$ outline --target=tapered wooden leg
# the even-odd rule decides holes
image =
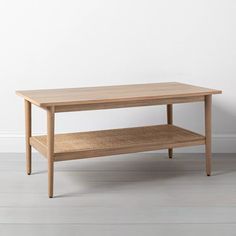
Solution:
[[[173,106],[172,104],[168,104],[167,107],[167,123],[172,125],[173,123]],[[168,149],[168,155],[170,159],[173,157],[173,149]]]
[[[207,176],[210,176],[211,174],[211,167],[212,145],[211,137],[212,133],[211,129],[212,123],[211,125],[212,115],[212,95],[208,95],[206,96],[205,97],[205,135],[206,141],[205,146],[206,164],[206,172]]]
[[[25,100],[25,133],[26,151],[26,171],[29,176],[31,173],[31,167],[32,149],[30,143],[30,138],[32,134],[32,118],[31,103],[29,101]]]
[[[48,194],[49,198],[52,198],[53,196],[53,191],[54,173],[54,128],[55,118],[54,107],[50,107],[47,111],[47,149],[48,167]]]

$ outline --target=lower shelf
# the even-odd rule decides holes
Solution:
[[[95,131],[64,134],[56,134],[55,137],[54,157],[55,161],[69,160],[112,155],[138,152],[172,148],[188,146],[192,146],[205,144],[205,137],[199,134],[171,125],[158,125],[156,126],[151,126],[130,128]],[[47,136],[33,136],[30,140],[31,145],[45,156],[47,152]]]

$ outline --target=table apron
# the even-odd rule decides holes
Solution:
[[[184,103],[199,102],[203,102],[205,98],[205,96],[196,96],[192,97],[180,97],[176,98],[160,99],[137,100],[133,101],[125,101],[111,102],[97,103],[85,104],[65,105],[55,105],[55,113],[66,112],[81,111],[86,110],[90,110],[111,109],[119,108],[134,107],[145,106],[162,105],[169,104]]]

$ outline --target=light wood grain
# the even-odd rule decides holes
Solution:
[[[31,145],[44,155],[48,160],[48,194],[50,198],[53,197],[53,187],[54,161],[60,161],[112,155],[155,150],[164,149],[168,149],[170,159],[173,155],[173,148],[179,147],[199,145],[206,144],[206,169],[207,175],[210,175],[211,169],[211,98],[212,94],[219,94],[221,91],[181,83],[171,82],[169,83],[163,83],[113,86],[85,88],[57,89],[45,90],[18,91],[16,93],[25,99],[26,133],[26,142],[27,172],[31,174]],[[84,110],[104,109],[137,106],[158,105],[167,103],[167,125],[99,131],[54,135],[55,112],[64,112]],[[173,104],[187,102],[196,102],[199,101],[205,101],[205,123],[206,137],[172,125],[173,123]],[[31,103],[41,107],[47,111],[47,136],[43,136],[31,137]]]
[[[112,86],[81,88],[59,89],[42,90],[20,91],[15,92],[20,96],[36,105],[44,107],[51,106],[67,105],[90,104],[96,104],[116,102],[123,102],[125,103],[133,101],[143,101],[157,99],[163,99],[174,98],[187,97],[202,96],[221,93],[221,91],[212,89],[204,88],[196,86],[174,82],[167,83],[140,84],[134,85],[126,85]]]
[[[205,98],[204,96],[197,96],[193,97],[188,97],[160,99],[137,100],[135,101],[110,102],[100,103],[88,104],[68,105],[59,105],[55,107],[55,112],[59,113],[62,112],[72,112],[76,111],[93,110],[108,109],[125,108],[129,107],[150,106],[157,105],[172,104],[185,103],[198,102],[202,102],[206,99]]]
[[[173,123],[173,106],[172,104],[168,104],[167,107],[167,124],[172,125]],[[170,148],[168,150],[168,155],[171,160],[173,156],[173,150],[174,149]]]
[[[55,118],[54,111],[54,107],[51,107],[47,112],[47,134],[45,142],[47,143],[47,149],[44,151],[47,153],[48,163],[48,194],[49,198],[52,198],[53,196],[53,190],[54,172],[54,122]]]
[[[32,118],[31,103],[26,100],[25,101],[25,133],[26,151],[26,171],[29,176],[31,173],[32,164],[31,163],[31,151],[32,153],[30,142],[30,138],[32,134]]]
[[[205,146],[206,158],[206,172],[209,177],[211,174],[211,151],[212,153],[211,149],[212,129],[211,131],[212,127],[211,121],[212,119],[212,97],[213,96],[209,95],[205,97],[205,132],[206,142]]]
[[[192,132],[172,125],[160,125],[156,126],[152,126],[118,129],[99,131],[84,132],[67,134],[59,134],[55,135],[55,151],[54,155],[55,161],[75,159],[86,158],[100,156],[112,155],[126,153],[155,150],[176,147],[180,147],[192,145],[198,145],[205,144],[205,140],[204,136]],[[34,147],[44,154],[47,149],[47,136],[33,136],[30,141]]]

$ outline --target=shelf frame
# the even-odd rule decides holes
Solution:
[[[161,125],[138,127],[118,129],[97,131],[82,132],[67,134],[58,134],[54,136],[55,144],[53,158],[54,156],[54,161],[61,161],[79,159],[122,154],[139,152],[144,151],[150,151],[164,149],[171,149],[179,147],[193,146],[198,145],[204,145],[206,140],[204,136],[182,128],[169,124],[165,125]],[[30,145],[40,152],[43,156],[47,157],[48,144],[47,141],[47,136],[34,136],[30,138]]]

